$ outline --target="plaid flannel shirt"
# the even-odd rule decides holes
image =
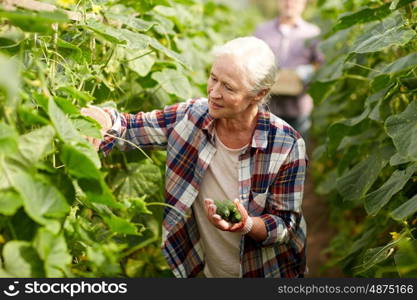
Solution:
[[[305,254],[306,238],[306,226],[301,208],[307,161],[304,141],[298,133],[282,120],[260,107],[257,118],[257,123],[250,146],[240,155],[239,178],[240,200],[250,215],[262,218],[267,230],[267,238],[260,243],[246,235],[242,236],[240,247],[240,263],[241,277],[295,277],[305,272],[306,264]],[[195,99],[150,112],[140,112],[136,114],[122,114],[112,109],[106,109],[113,119],[113,126],[109,133],[124,138],[145,149],[167,149],[165,192],[166,202],[177,209],[166,207],[164,211],[163,225],[162,250],[175,276],[184,278],[196,276],[204,268],[204,256],[196,223],[191,207],[198,194],[200,185],[206,170],[216,150],[213,130],[215,119],[209,115],[207,99]],[[100,148],[106,155],[116,144],[122,151],[133,148],[128,144],[108,136],[100,144]],[[186,219],[180,212],[190,215]]]

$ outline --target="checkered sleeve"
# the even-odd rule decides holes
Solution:
[[[136,114],[121,113],[114,109],[109,108],[105,108],[104,111],[109,114],[112,120],[112,128],[108,131],[100,145],[100,149],[106,156],[116,145],[121,151],[125,151],[140,147],[143,149],[165,149],[167,144],[167,139],[170,131],[176,122],[180,120],[184,115],[191,101],[187,102],[182,102],[174,105],[168,106],[161,110],[156,110],[149,112],[140,112]]]
[[[284,162],[280,168],[275,181],[270,190],[270,194],[267,199],[266,208],[267,213],[260,216],[264,221],[267,231],[267,237],[262,243],[263,246],[269,246],[278,243],[286,243],[290,239],[295,237],[300,225],[302,214],[301,209],[306,171],[308,161],[306,153],[304,140],[300,137],[294,143]]]

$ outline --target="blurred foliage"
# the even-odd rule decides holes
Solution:
[[[417,212],[416,186],[417,154],[415,144],[417,121],[416,87],[417,47],[417,9],[410,0],[389,1],[367,0],[349,0],[341,1],[319,0],[317,4],[321,25],[324,30],[320,47],[326,57],[326,62],[319,71],[309,89],[315,103],[313,118],[313,132],[318,144],[312,156],[312,168],[317,185],[316,192],[326,196],[331,207],[331,225],[337,229],[338,233],[327,250],[332,258],[326,266],[340,265],[348,276],[377,277],[403,277],[416,276],[417,260],[415,255]]]

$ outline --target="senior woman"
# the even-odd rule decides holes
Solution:
[[[163,223],[162,250],[175,276],[182,277],[303,277],[306,267],[305,255],[306,227],[301,208],[307,161],[304,142],[300,135],[284,121],[267,111],[262,105],[269,95],[270,88],[274,83],[276,72],[275,58],[270,48],[261,40],[254,37],[236,38],[214,50],[215,58],[208,81],[208,99],[198,98],[150,112],[133,114],[120,113],[112,109],[105,109],[105,116],[97,119],[105,126],[106,117],[112,128],[107,132],[114,136],[121,137],[141,147],[151,149],[162,148],[167,150],[165,194],[166,202],[177,209],[165,208]],[[241,222],[232,224],[222,219],[216,212],[216,208],[212,199],[229,199],[234,201],[242,216]],[[106,135],[99,148],[107,154],[117,144],[123,151],[132,147],[128,144]],[[82,110],[87,116],[93,108]],[[187,219],[181,212],[188,213]]]

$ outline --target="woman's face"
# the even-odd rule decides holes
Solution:
[[[250,94],[249,89],[250,85],[242,72],[237,66],[232,57],[226,55],[218,58],[213,64],[208,82],[208,91],[209,113],[215,118],[236,118],[244,114],[248,109],[250,105],[256,102],[254,96]]]
[[[278,6],[280,14],[285,17],[295,18],[299,18],[302,14],[306,5],[306,0],[278,0]]]

